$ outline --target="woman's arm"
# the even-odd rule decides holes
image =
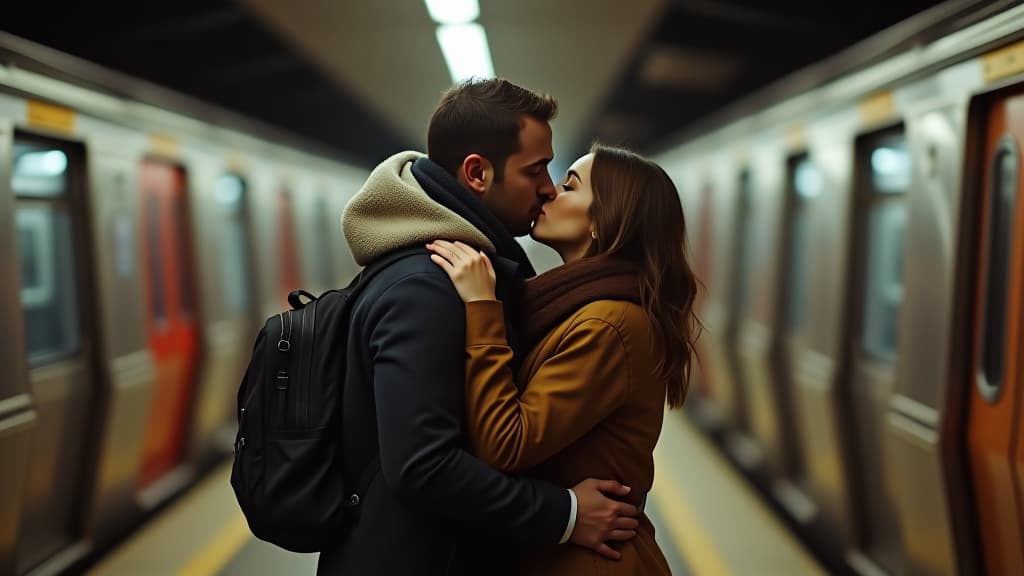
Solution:
[[[628,391],[630,379],[622,337],[616,328],[600,318],[584,318],[574,323],[556,346],[553,355],[545,358],[520,395],[511,370],[512,351],[507,344],[501,302],[479,300],[467,303],[467,331],[466,400],[468,433],[472,449],[482,460],[502,470],[514,471],[532,468],[571,444],[599,423],[622,404]]]
[[[495,274],[487,256],[459,242],[452,243],[439,240],[426,246],[434,253],[431,257],[449,276],[466,305],[467,338],[466,393],[466,417],[471,447],[481,459],[499,469],[511,471],[531,468],[569,445],[595,426],[622,403],[628,391],[630,376],[621,334],[610,324],[599,318],[581,319],[572,326],[520,393],[515,384],[511,368],[513,353],[507,342],[502,304],[494,296]]]

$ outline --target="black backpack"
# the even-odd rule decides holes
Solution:
[[[231,482],[236,498],[254,536],[294,552],[315,552],[344,526],[379,466],[379,456],[370,462],[354,487],[343,478],[341,408],[346,370],[347,340],[352,303],[374,274],[395,261],[424,248],[390,253],[361,272],[345,289],[326,291],[317,298],[300,289],[289,294],[290,309],[269,318],[257,336],[252,356],[238,392],[238,432],[236,437]]]

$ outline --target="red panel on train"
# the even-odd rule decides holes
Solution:
[[[1024,234],[1024,207],[1019,192],[1022,177],[1020,147],[1024,139],[1024,96],[1016,95],[995,102],[991,108],[986,131],[985,150],[980,166],[983,182],[978,192],[981,197],[977,282],[969,418],[969,447],[982,550],[987,574],[1024,574],[1024,553],[1020,544],[1024,539],[1012,470],[1013,437],[1017,419],[1016,404],[1021,401],[1019,356],[1022,280],[1021,253]]]
[[[144,246],[143,254],[147,291],[147,330],[156,370],[156,380],[150,405],[140,483],[146,485],[158,479],[176,466],[182,457],[192,393],[197,373],[198,335],[191,256],[189,211],[183,169],[169,164],[147,161],[141,165],[140,180]]]

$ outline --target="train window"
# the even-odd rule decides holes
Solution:
[[[151,295],[152,317],[157,324],[165,324],[167,319],[167,312],[165,298],[162,258],[162,221],[159,196],[149,192],[145,196],[148,263]]]
[[[53,242],[54,238],[53,228],[54,222],[53,211],[43,204],[42,206],[22,206],[17,209],[16,218],[17,237],[21,268],[21,295],[22,305],[30,309],[42,306],[53,299],[55,288],[55,258]]]
[[[712,274],[713,217],[713,194],[710,186],[706,185],[702,188],[700,213],[697,254],[697,264],[701,278],[705,285],[707,290],[711,290]]]
[[[116,273],[119,279],[127,279],[134,278],[137,274],[138,257],[137,252],[137,237],[136,218],[132,210],[121,208],[112,215],[109,232]],[[127,178],[123,171],[119,171],[113,175],[112,192],[117,201],[118,205],[126,204],[129,194]]]
[[[897,140],[876,147],[871,153],[870,160],[874,190],[878,193],[892,193],[899,194],[905,192],[909,186],[911,173],[910,158],[905,141]]]
[[[888,136],[871,144],[867,155],[870,173],[870,186],[866,203],[866,216],[864,266],[864,299],[861,336],[861,349],[866,355],[881,361],[894,362],[898,353],[899,321],[903,298],[903,260],[906,211],[903,195],[910,184],[910,162],[904,137],[901,132],[898,136]]]
[[[120,212],[113,217],[112,224],[112,234],[117,274],[119,278],[133,278],[136,274],[136,229],[132,218],[127,212]]]
[[[299,246],[295,233],[293,197],[291,191],[287,188],[281,188],[278,194],[278,254],[280,275],[279,284],[283,301],[287,301],[287,295],[292,291],[298,288],[301,281]]]
[[[740,173],[737,213],[736,238],[737,243],[734,252],[736,274],[734,281],[731,305],[737,318],[741,318],[746,312],[750,301],[752,267],[755,252],[753,244],[757,240],[753,229],[754,223],[753,204],[753,189],[752,178],[749,170],[745,170]]]
[[[820,195],[824,186],[823,178],[820,172],[814,164],[805,156],[797,161],[796,165],[793,171],[793,190],[799,200],[812,200]]]
[[[903,297],[903,238],[905,226],[905,208],[899,204],[890,203],[873,207],[868,215],[867,242],[867,264],[865,282],[866,286],[862,339],[862,350],[878,360],[894,361],[897,355],[899,318]]]
[[[59,198],[65,195],[67,187],[67,173],[68,159],[66,153],[61,150],[41,148],[21,143],[15,145],[15,160],[12,181],[12,187],[20,198]]]
[[[1013,220],[1018,187],[1019,171],[1019,158],[1017,144],[1011,136],[1005,136],[997,148],[990,167],[992,188],[989,192],[988,256],[984,294],[984,329],[981,341],[981,371],[985,386],[980,387],[985,397],[994,400],[1001,389],[1004,372],[1005,336],[1005,325],[1007,314],[1008,286],[1011,250],[1013,237]]]
[[[221,229],[221,246],[224,296],[227,309],[233,313],[246,313],[250,306],[251,292],[245,207],[246,197],[246,183],[240,176],[233,174],[225,174],[219,178],[215,184],[215,196],[225,216],[225,222]]]
[[[174,250],[177,260],[179,304],[179,313],[184,316],[190,316],[194,308],[193,297],[190,283],[192,276],[186,272],[191,270],[191,256],[190,252],[191,244],[188,240],[190,236],[190,228],[188,224],[188,204],[183,195],[174,198],[172,214],[174,219],[172,224],[176,240]]]
[[[796,332],[804,325],[806,314],[808,287],[809,230],[810,222],[808,211],[809,203],[823,192],[824,182],[820,172],[807,155],[802,155],[791,160],[789,206],[786,255],[787,267],[786,272],[785,309],[786,327],[788,332]]]
[[[320,286],[331,287],[335,281],[333,274],[332,260],[327,245],[336,245],[337,241],[334,237],[337,229],[331,226],[335,220],[334,215],[329,208],[325,195],[321,194],[317,201],[317,228],[317,233],[320,240],[314,244],[316,251],[316,267],[320,276]]]
[[[21,276],[21,296],[26,336],[28,361],[33,365],[49,362],[74,354],[80,349],[82,337],[79,326],[71,211],[70,204],[67,155],[64,151],[20,142],[14,145],[15,158],[12,176],[12,189],[16,197],[15,221]]]

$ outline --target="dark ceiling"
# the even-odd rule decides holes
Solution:
[[[154,0],[145,3],[33,0],[5,13],[0,28],[10,33],[142,79],[174,89],[327,144],[368,165],[409,146],[377,116],[332,83],[264,27],[241,6],[228,0]],[[717,109],[793,71],[820,60],[940,2],[929,0],[807,2],[788,0],[669,0],[666,10],[594,121],[589,135],[646,150]]]

